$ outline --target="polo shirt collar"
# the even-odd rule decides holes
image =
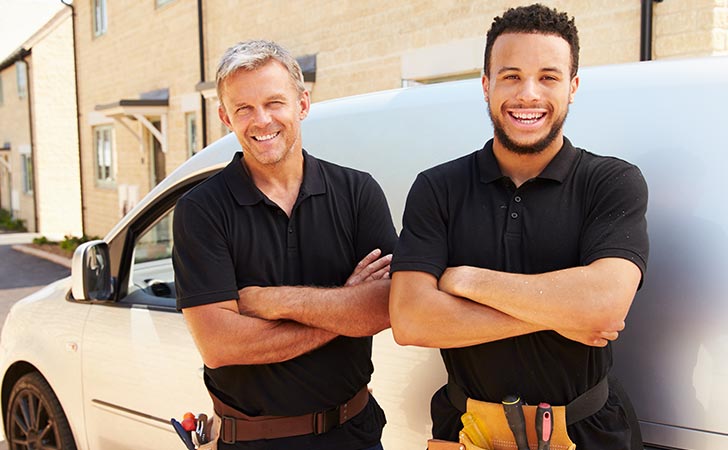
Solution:
[[[554,180],[561,183],[566,178],[578,155],[577,151],[566,137],[564,137],[564,142],[562,147],[537,178]],[[482,183],[489,183],[504,177],[501,171],[493,152],[493,139],[490,139],[476,157]]]
[[[233,157],[232,161],[223,169],[222,174],[229,190],[239,205],[244,206],[254,205],[266,199],[265,195],[257,188],[249,174],[245,169],[242,162],[243,156],[243,152],[237,152]],[[304,198],[313,195],[324,194],[326,190],[319,161],[304,150],[303,149],[304,163],[304,175],[300,191],[299,198]]]

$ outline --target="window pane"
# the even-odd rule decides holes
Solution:
[[[111,127],[96,128],[94,134],[96,158],[96,176],[98,181],[113,181],[112,167],[113,167],[112,131]]]
[[[27,64],[23,61],[18,61],[15,63],[16,69],[17,86],[18,94],[19,98],[25,98],[27,94]]]
[[[187,148],[189,156],[193,156],[198,150],[197,139],[198,141],[197,132],[197,128],[196,113],[188,113],[186,117],[187,117]]]
[[[106,4],[106,0],[94,0],[94,33],[96,37],[105,33],[107,28]]]

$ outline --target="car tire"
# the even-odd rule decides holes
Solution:
[[[6,425],[6,438],[10,449],[29,449],[52,448],[60,450],[77,450],[68,421],[59,401],[47,381],[38,372],[31,372],[18,379],[11,391],[7,410]]]

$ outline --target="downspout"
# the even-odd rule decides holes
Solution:
[[[70,3],[66,3],[64,0],[60,0],[63,4],[71,9],[72,31],[72,38],[74,61],[75,93],[77,120],[77,134],[79,170],[80,195],[82,220],[81,221],[81,228],[82,236],[86,235],[85,230],[86,206],[84,196],[83,171],[81,144],[81,127],[80,120],[79,97],[79,78],[77,62],[76,28],[76,14],[74,6]]]
[[[200,78],[200,82],[205,82],[206,75],[205,64],[204,41],[203,18],[203,0],[197,0],[198,30]],[[201,122],[202,148],[207,147],[207,124],[206,99],[200,92],[201,106]]]
[[[641,0],[641,26],[640,49],[640,61],[647,61],[652,60],[652,31],[654,15],[653,12],[653,3],[660,3],[664,0]]]

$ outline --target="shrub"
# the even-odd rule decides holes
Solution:
[[[25,221],[21,219],[14,219],[11,213],[4,209],[0,209],[0,229],[11,231],[27,231],[25,225]]]

